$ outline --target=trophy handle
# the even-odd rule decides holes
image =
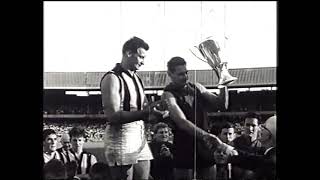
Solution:
[[[201,58],[196,54],[198,53],[196,53],[191,49],[188,50],[196,57],[200,60],[206,63],[207,63],[207,61]],[[195,48],[199,51],[196,52],[201,52],[202,57],[203,55],[199,48],[195,46],[193,47]]]
[[[220,50],[221,50],[219,45],[218,42],[208,37],[208,38],[201,42],[199,45],[189,49],[193,55],[210,66],[212,67],[218,78],[218,85],[228,85],[232,83],[238,79],[238,78],[234,77],[229,73],[227,68],[226,66],[227,62],[222,62],[220,57],[219,54]]]

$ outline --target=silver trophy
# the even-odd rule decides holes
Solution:
[[[218,85],[222,85],[226,86],[231,84],[238,79],[237,77],[233,77],[228,71],[227,66],[227,62],[221,62],[220,55],[219,57],[220,48],[217,42],[210,37],[205,40],[201,42],[198,46],[195,46],[191,49],[190,50],[194,56],[195,56],[202,61],[203,61],[211,66],[214,71],[219,79]]]

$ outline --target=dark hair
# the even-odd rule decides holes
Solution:
[[[227,121],[223,121],[218,131],[219,135],[222,131],[222,129],[224,129],[235,128],[233,123]]]
[[[142,48],[146,50],[149,50],[149,45],[143,40],[139,38],[134,36],[135,37],[133,37],[124,43],[126,44],[123,45],[122,52],[123,54],[127,51],[129,50],[130,51],[133,53],[137,53],[137,49],[140,48]]]
[[[169,127],[166,123],[160,122],[156,124],[155,124],[153,128],[155,134],[156,133],[157,133],[159,129],[164,128],[168,128],[169,130]]]
[[[92,180],[104,180],[111,179],[111,174],[109,166],[105,163],[101,162],[98,162],[96,163],[90,168],[89,175]]]
[[[83,128],[79,127],[73,127],[69,132],[69,134],[70,138],[75,137],[86,137],[85,134],[85,130]]]
[[[221,128],[221,129],[228,128],[226,129],[230,128],[234,128],[234,127],[233,123],[229,122],[223,122]]]
[[[186,61],[182,58],[177,56],[172,58],[168,61],[167,66],[167,67],[170,72],[174,72],[175,71],[175,67],[181,65],[186,65]]]
[[[248,112],[245,114],[245,118],[243,119],[250,118],[255,118],[259,121],[260,118],[258,114],[254,112]]]
[[[47,129],[43,130],[43,141],[45,141],[45,140],[48,136],[52,134],[56,134],[56,132],[52,129]]]

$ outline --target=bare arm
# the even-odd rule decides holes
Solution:
[[[211,149],[216,149],[214,148],[220,147],[229,155],[234,155],[238,153],[232,149],[234,149],[234,148],[224,143],[216,136],[205,131],[198,127],[188,120],[187,121],[186,117],[183,112],[178,105],[172,93],[168,92],[165,91],[162,96],[161,98],[165,101],[167,105],[167,109],[169,110],[170,117],[175,123],[178,127],[179,128],[191,135],[197,137],[197,139],[204,141],[207,146]]]
[[[178,105],[172,93],[168,92],[164,92],[162,96],[162,98],[167,104],[170,116],[170,117],[180,129],[184,131],[193,136],[195,136],[200,139],[203,139],[203,137],[209,134],[209,133],[205,131],[198,127],[188,120],[187,120],[185,115]],[[216,138],[219,143],[222,142],[217,138]]]
[[[113,74],[109,74],[104,77],[104,78],[101,83],[101,93],[103,109],[106,116],[109,122],[113,124],[121,124],[128,123],[144,119],[148,114],[148,112],[146,111],[124,111],[120,110],[121,97],[120,96],[119,92],[120,88],[119,79]]]
[[[229,97],[228,90],[226,86],[219,88],[220,93],[219,91],[218,95],[214,93],[209,92],[204,86],[198,83],[195,85],[200,89],[201,93],[202,96],[206,103],[206,104],[210,104],[207,106],[205,106],[209,112],[215,111],[218,110],[226,110],[228,107]]]

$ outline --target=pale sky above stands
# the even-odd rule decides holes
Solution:
[[[189,51],[190,47],[197,45],[200,40],[213,35],[221,47],[222,59],[228,62],[228,68],[271,67],[277,67],[276,45],[277,35],[276,29],[277,21],[276,1],[267,1],[255,2],[251,1],[237,2],[190,1],[186,2],[158,1],[135,2],[115,1],[96,1],[92,2],[86,1],[44,1],[44,72],[104,72],[110,70],[115,64],[121,60],[121,51],[123,43],[131,37],[137,36],[145,40],[151,47],[141,71],[166,70],[166,62],[173,56],[180,56],[186,59],[189,69],[210,69],[208,65],[194,57]]]

